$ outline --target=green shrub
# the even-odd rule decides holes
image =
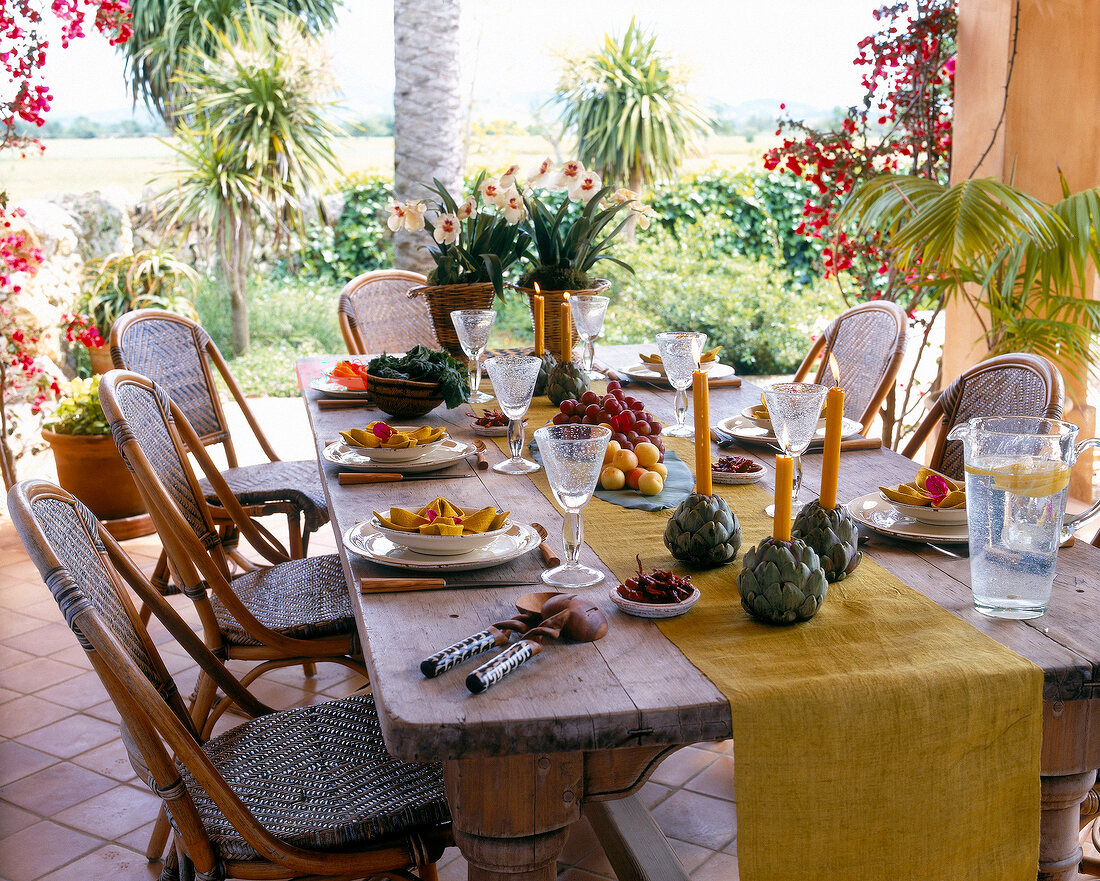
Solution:
[[[357,174],[348,177],[340,187],[345,203],[342,213],[333,226],[315,223],[309,227],[303,249],[301,275],[323,279],[337,280],[343,283],[366,271],[392,267],[393,258],[389,231],[386,225],[386,206],[392,197],[392,180],[375,175]]]

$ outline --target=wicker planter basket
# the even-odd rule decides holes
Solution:
[[[422,416],[439,406],[445,400],[440,384],[379,377],[368,375],[365,379],[365,385],[370,397],[382,411],[392,416],[400,418],[414,418]]]
[[[544,343],[546,351],[557,358],[561,348],[560,315],[560,306],[564,299],[565,292],[542,290],[538,292],[543,297],[544,311]],[[611,283],[605,279],[593,279],[594,287],[586,290],[569,291],[570,296],[585,295],[606,295]],[[513,287],[519,292],[527,296],[531,310],[533,327],[533,296],[537,293],[533,288]],[[570,323],[570,347],[572,351],[580,342],[580,338],[576,330],[575,323]]]
[[[451,311],[467,309],[492,309],[495,292],[491,282],[467,284],[423,286],[411,289],[408,296],[424,296],[427,300],[431,319],[436,336],[441,346],[448,352],[461,361],[467,361],[450,317]]]

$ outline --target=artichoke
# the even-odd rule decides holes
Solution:
[[[582,368],[571,361],[556,363],[549,373],[547,380],[546,393],[550,401],[555,405],[560,405],[562,401],[569,399],[579,399],[589,388],[589,381],[586,373]]]
[[[801,540],[783,541],[768,537],[745,554],[742,571],[737,575],[742,607],[752,616],[774,624],[789,624],[810,619],[816,614],[826,596],[828,584],[816,552]]]
[[[538,396],[546,394],[548,381],[550,373],[557,362],[551,354],[547,353],[541,356],[541,363],[538,375],[536,381],[533,396]]]
[[[821,567],[824,571],[827,581],[831,583],[841,581],[855,570],[862,558],[862,554],[858,549],[858,532],[856,522],[844,506],[831,509],[821,507],[817,500],[813,500],[800,510],[792,525],[792,538],[801,539],[819,555]]]
[[[708,567],[725,564],[735,559],[741,545],[742,537],[740,524],[737,517],[721,497],[692,492],[680,503],[667,523],[664,535],[664,543],[675,558],[691,565]]]

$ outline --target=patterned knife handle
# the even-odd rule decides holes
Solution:
[[[505,677],[539,652],[542,647],[539,643],[525,639],[513,644],[468,675],[466,679],[466,686],[474,694],[482,693]]]
[[[437,652],[421,661],[420,670],[425,677],[433,678],[473,657],[474,657],[508,641],[509,634],[496,628],[490,628],[465,638],[448,647]]]

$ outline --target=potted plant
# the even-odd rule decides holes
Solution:
[[[490,308],[495,297],[503,297],[503,274],[517,262],[526,249],[530,234],[520,225],[526,213],[522,198],[514,187],[503,186],[501,181],[486,178],[484,171],[476,180],[473,191],[460,205],[438,179],[427,189],[437,198],[429,204],[422,200],[390,203],[388,224],[391,230],[417,231],[426,228],[432,233],[435,244],[428,249],[436,265],[428,275],[428,285],[410,290],[410,296],[425,295],[437,338],[445,349],[460,360],[465,356],[450,318],[452,310]]]
[[[144,514],[146,510],[133,479],[115,445],[108,423],[100,406],[97,377],[71,380],[63,389],[56,411],[41,433],[53,452],[59,484],[79,499],[119,538],[147,533],[152,527],[145,528],[146,516],[138,523],[131,519]],[[128,520],[125,530],[115,531],[110,521]]]

